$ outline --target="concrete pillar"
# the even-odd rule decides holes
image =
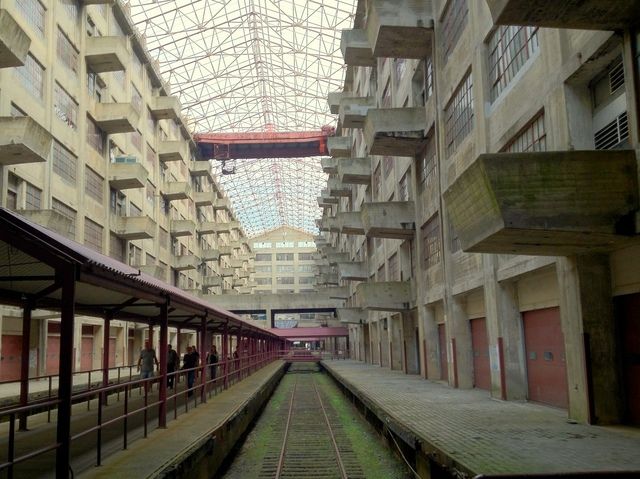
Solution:
[[[380,358],[379,335],[379,323],[376,321],[372,321],[369,323],[370,337],[371,363],[371,364],[375,364],[380,365]]]
[[[389,345],[390,343],[390,356],[392,364],[389,365],[392,370],[403,370],[404,359],[402,323],[401,315],[396,314],[388,317],[388,330],[390,338]]]
[[[557,263],[557,272],[560,290],[560,306],[562,326],[564,336],[569,398],[569,417],[581,422],[604,424],[618,423],[622,420],[623,398],[619,374],[611,284],[611,275],[608,255],[584,255],[578,257],[560,258]]]
[[[413,310],[412,312],[403,314],[402,320],[403,342],[403,349],[405,358],[404,363],[405,369],[405,373],[410,374],[418,374],[420,369],[419,358],[419,346],[416,341],[416,328],[417,330],[416,319],[417,313]]]
[[[380,319],[378,322],[379,338],[380,356],[380,363],[381,367],[387,367],[391,368],[390,363],[390,356],[391,352],[390,343],[390,333],[389,329],[391,321],[388,319]]]
[[[453,384],[457,387],[465,389],[473,388],[473,365],[471,335],[469,322],[462,299],[456,297],[450,296],[447,302],[447,314],[448,332],[451,338],[455,340],[455,357],[451,359],[454,366],[452,373],[454,376]]]
[[[423,326],[424,337],[422,345],[423,350],[426,349],[426,363],[424,360],[422,365],[426,365],[426,379],[431,379],[438,380],[440,377],[440,365],[438,351],[438,332],[435,311],[433,307],[426,306],[422,308],[423,314],[422,322]]]

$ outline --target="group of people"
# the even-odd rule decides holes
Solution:
[[[151,347],[150,342],[146,340],[144,349],[141,350],[137,365],[141,379],[153,377],[155,368],[154,365],[159,368],[159,362],[157,358],[155,350]],[[195,346],[188,346],[182,360],[183,364],[181,369],[187,371],[187,380],[188,396],[192,396],[196,375],[196,369],[199,365],[200,359],[200,355]],[[174,389],[175,373],[179,369],[179,356],[169,343],[167,358],[167,388]],[[215,379],[217,365],[219,358],[216,346],[212,344],[210,352],[207,353],[206,362],[209,366],[210,374],[210,379]],[[233,355],[237,358],[237,350]]]

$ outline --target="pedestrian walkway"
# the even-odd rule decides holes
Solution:
[[[445,463],[468,475],[481,474],[561,473],[585,471],[640,471],[640,429],[624,427],[602,427],[568,423],[565,411],[531,403],[499,401],[491,398],[486,391],[454,389],[443,384],[357,361],[322,361],[325,368],[352,392],[379,414],[381,421],[395,421],[420,439],[423,451],[446,459]]]

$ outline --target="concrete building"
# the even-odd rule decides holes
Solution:
[[[637,236],[639,119],[640,37],[629,28],[637,20],[638,2],[596,2],[600,7],[567,6],[559,13],[557,2],[437,0],[421,1],[360,0],[354,29],[343,31],[341,48],[349,70],[343,89],[328,96],[329,108],[340,118],[336,136],[328,142],[332,158],[323,159],[323,169],[330,175],[325,193],[318,200],[324,211],[317,240],[325,260],[318,273],[350,289],[346,305],[337,315],[349,326],[353,358],[464,388],[481,388],[504,400],[529,400],[568,410],[569,417],[579,422],[640,424],[640,372],[634,359],[639,353],[640,258]]]
[[[82,2],[75,0],[0,2],[0,203],[33,221],[141,271],[204,298],[251,292],[249,273],[252,256],[250,246],[226,196],[214,178],[209,161],[200,161],[187,119],[182,117],[180,103],[160,77],[159,68],[146,49],[144,37],[134,27],[124,1]],[[84,317],[76,323],[75,370],[85,370],[100,367],[103,335],[110,334],[111,366],[133,364],[149,332],[147,327],[134,322],[112,321],[108,333],[100,320]],[[31,331],[32,375],[57,373],[60,317],[37,311],[38,323]],[[19,372],[21,311],[4,307],[0,321],[1,344],[0,380],[13,379]],[[195,343],[195,332],[171,330],[169,341],[184,346]]]

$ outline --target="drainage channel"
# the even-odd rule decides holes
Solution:
[[[238,478],[274,479],[297,478],[408,478],[412,477],[408,469],[393,454],[371,426],[367,423],[326,374],[322,373],[315,363],[294,363],[283,378],[266,407],[230,464],[220,477],[227,479]]]

